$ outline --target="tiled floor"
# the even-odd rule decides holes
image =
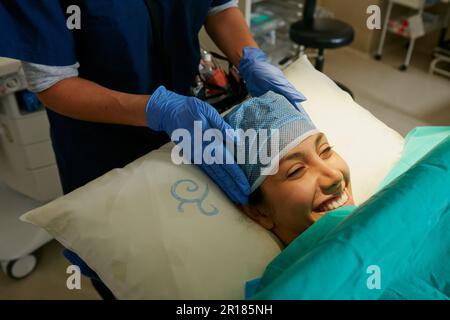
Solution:
[[[450,125],[450,80],[441,76],[427,74],[427,70],[430,57],[425,55],[415,54],[410,69],[404,73],[395,68],[402,63],[403,52],[394,52],[385,55],[383,62],[379,62],[366,55],[350,49],[340,49],[326,51],[325,73],[349,87],[353,92],[358,103],[366,108],[384,122],[404,135],[415,126],[422,125]],[[99,297],[89,282],[83,277],[81,290],[69,291],[66,286],[67,277],[66,270],[68,264],[61,254],[62,247],[53,240],[36,252],[39,262],[37,269],[28,277],[22,280],[11,280],[0,272],[0,299],[98,299]]]

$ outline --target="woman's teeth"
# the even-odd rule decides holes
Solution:
[[[320,212],[325,211],[330,211],[336,209],[340,207],[348,201],[348,196],[346,192],[344,191],[341,196],[337,199],[332,201],[332,202],[326,204],[319,207],[318,211]]]

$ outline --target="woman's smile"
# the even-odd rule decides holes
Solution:
[[[322,202],[319,206],[314,209],[315,212],[321,215],[324,215],[329,212],[338,208],[346,205],[350,205],[354,204],[353,199],[351,195],[346,188],[340,194]]]

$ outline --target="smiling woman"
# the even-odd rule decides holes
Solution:
[[[352,194],[349,168],[345,161],[332,149],[323,133],[313,135],[297,145],[280,162],[280,168],[277,174],[267,177],[258,189],[250,197],[248,205],[242,207],[245,213],[265,228],[275,233],[286,246],[310,226],[328,212],[343,206],[354,204]]]
[[[346,162],[333,149],[330,145],[325,134],[317,130],[307,114],[303,109],[297,110],[283,97],[270,92],[259,98],[254,98],[238,107],[224,118],[235,129],[250,129],[252,125],[254,130],[269,129],[278,129],[280,138],[279,149],[272,157],[280,159],[276,170],[272,170],[270,175],[263,175],[261,170],[256,170],[257,166],[247,163],[241,165],[249,180],[252,191],[250,195],[248,204],[240,206],[241,210],[251,218],[265,228],[272,231],[286,246],[309,227],[327,213],[340,207],[354,204],[353,200],[349,168]],[[247,154],[253,146],[245,146]]]

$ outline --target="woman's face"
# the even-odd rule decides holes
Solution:
[[[318,133],[308,138],[288,153],[280,162],[278,172],[274,175],[268,176],[260,187],[264,198],[263,202],[255,206],[248,205],[243,209],[249,216],[263,226],[276,234],[285,245],[287,245],[316,221],[328,212],[344,205],[354,204],[352,194],[349,169],[345,161],[335,152],[331,148],[324,134]]]

